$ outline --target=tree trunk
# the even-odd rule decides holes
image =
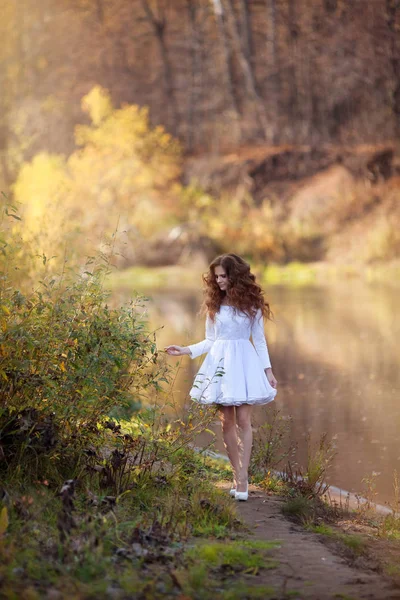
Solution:
[[[152,26],[159,49],[160,57],[163,69],[164,92],[166,100],[168,104],[169,124],[172,133],[177,134],[179,122],[177,103],[175,93],[173,77],[171,65],[169,57],[169,52],[165,37],[166,29],[166,18],[162,9],[158,5],[158,16],[153,12],[148,1],[149,0],[142,0],[142,5],[148,20]]]
[[[277,22],[277,11],[276,0],[266,0],[267,14],[267,52],[270,58],[271,70],[272,74],[271,79],[271,96],[270,100],[273,107],[272,111],[275,118],[275,124],[279,123],[280,113],[279,108],[280,86],[279,59],[278,54],[277,31],[276,20]],[[278,137],[278,133],[276,125],[272,133],[272,142],[276,144]]]
[[[391,54],[390,58],[393,74],[393,81],[391,93],[392,110],[396,120],[396,137],[398,137],[400,130],[400,32],[400,0],[386,0],[386,15],[390,38],[390,46]]]
[[[187,0],[187,6],[189,18],[189,44],[191,61],[190,84],[188,96],[187,119],[187,148],[190,153],[195,145],[195,137],[194,133],[196,128],[197,121],[196,114],[196,108],[199,95],[200,86],[198,80],[201,75],[201,57],[200,53],[201,41],[201,35],[198,30],[198,24],[197,20],[198,10],[195,4],[192,0]]]
[[[231,106],[234,111],[237,121],[240,117],[240,108],[235,89],[232,62],[231,50],[226,30],[225,16],[221,0],[213,0],[214,12],[220,37],[223,53],[225,68],[225,79]]]
[[[228,19],[229,24],[230,24],[231,36],[236,54],[245,79],[247,93],[253,103],[261,135],[265,140],[268,136],[268,122],[263,101],[258,92],[257,86],[252,68],[243,48],[233,7],[232,0],[226,0]]]
[[[297,131],[299,94],[297,82],[296,64],[297,60],[297,42],[299,35],[299,29],[296,18],[297,17],[295,4],[297,0],[289,0],[288,27],[289,38],[288,41],[288,46],[290,58],[290,65],[288,71],[289,97],[288,100],[288,111],[289,125],[292,132],[293,141],[295,141]]]
[[[105,23],[104,22],[104,11],[103,0],[96,0],[97,16],[98,19],[101,24]]]
[[[240,32],[241,30],[241,37],[243,40],[243,47],[246,58],[251,65],[252,63],[253,52],[254,50],[253,45],[251,25],[250,15],[249,8],[249,0],[239,0],[239,6],[241,25]]]

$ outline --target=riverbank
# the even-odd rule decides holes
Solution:
[[[372,512],[362,514],[333,507],[316,499],[312,502],[282,480],[270,478],[258,485],[250,484],[248,502],[237,502],[229,496],[230,474],[225,462],[204,456],[187,448],[182,456],[172,462],[186,473],[181,481],[165,472],[137,481],[120,495],[112,496],[97,492],[66,482],[59,493],[43,480],[22,495],[11,488],[3,491],[0,525],[0,579],[1,597],[9,600],[23,597],[32,600],[65,600],[72,596],[80,600],[165,599],[211,600],[216,597],[226,600],[260,599],[283,600],[294,598],[301,600],[355,599],[394,600],[400,598],[400,536],[382,535],[382,519]]]
[[[321,516],[316,518],[318,524],[309,522],[301,524],[294,514],[292,520],[284,515],[289,505],[286,498],[250,485],[250,495],[248,503],[239,503],[238,513],[248,526],[252,536],[258,540],[275,539],[281,543],[273,555],[279,563],[274,570],[259,576],[259,583],[274,586],[278,592],[271,597],[282,599],[291,597],[299,599],[326,600],[335,598],[387,600],[400,598],[400,573],[397,568],[400,551],[400,544],[377,538],[370,533],[371,527],[363,526],[352,520],[339,519],[334,523],[326,524]]]

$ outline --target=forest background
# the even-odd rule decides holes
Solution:
[[[397,0],[74,0],[13,3],[2,0],[0,67],[0,188],[24,209],[24,237],[40,234],[43,253],[57,254],[57,245],[66,243],[80,254],[102,245],[99,240],[119,227],[121,246],[120,266],[184,263],[199,252],[204,260],[232,248],[258,262],[323,261],[346,264],[365,264],[397,260],[400,246],[398,194],[399,174],[398,140],[400,125],[400,8]]]

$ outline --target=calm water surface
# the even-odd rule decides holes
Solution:
[[[367,285],[356,281],[324,287],[299,287],[271,286],[266,292],[275,316],[275,323],[267,322],[266,333],[274,373],[279,383],[278,394],[275,401],[267,406],[254,409],[254,427],[270,419],[273,405],[284,415],[292,417],[290,436],[297,445],[296,461],[304,466],[306,458],[306,436],[310,433],[312,441],[318,441],[322,433],[327,432],[329,439],[333,440],[337,454],[328,475],[328,482],[358,494],[365,491],[363,479],[375,474],[377,501],[385,504],[393,498],[393,471],[400,468],[400,384],[399,363],[400,341],[400,320],[398,308],[398,293],[394,289]],[[157,332],[157,342],[159,350],[169,344],[187,345],[204,339],[204,320],[196,316],[201,300],[201,294],[164,291],[148,292],[147,312],[152,329],[160,328]],[[167,357],[171,365],[179,365],[173,396],[184,408],[193,379],[204,357],[192,361],[186,356],[178,358]],[[215,450],[224,452],[219,424],[215,423],[217,435]],[[118,294],[120,300],[128,293],[121,289]]]

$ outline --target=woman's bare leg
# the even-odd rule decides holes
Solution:
[[[248,479],[248,468],[249,466],[253,439],[251,421],[251,406],[247,404],[245,404],[236,407],[236,420],[238,428],[240,447],[241,461],[237,491],[240,492],[245,492]]]
[[[237,434],[235,416],[235,406],[220,406],[219,409],[220,410],[219,415],[221,422],[224,445],[231,463],[235,482],[238,482],[241,468],[239,452],[239,447]]]

